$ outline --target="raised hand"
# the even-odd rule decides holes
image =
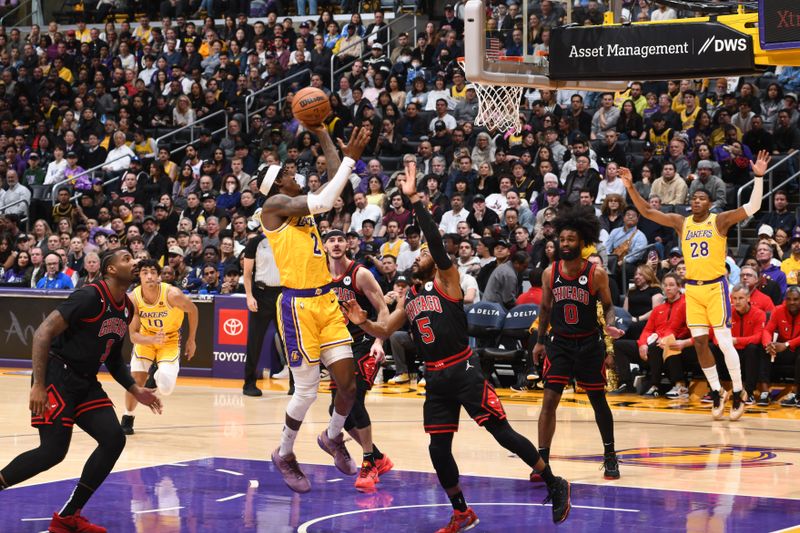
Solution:
[[[367,320],[367,315],[366,311],[362,309],[355,299],[339,302],[342,309],[350,322],[356,325],[359,325],[363,323]]]
[[[626,189],[630,189],[633,188],[633,177],[631,171],[626,167],[619,167],[618,171],[618,175],[623,182]]]
[[[758,154],[755,163],[750,162],[751,168],[754,174],[754,176],[763,177],[768,169],[771,158],[767,150],[761,150]]]
[[[369,144],[371,133],[368,128],[357,127],[353,129],[349,142],[345,145],[341,139],[339,139],[339,145],[344,155],[356,161],[360,158],[367,145]]]
[[[401,190],[404,195],[410,198],[416,194],[416,182],[417,166],[416,161],[404,161],[405,176],[401,184]]]

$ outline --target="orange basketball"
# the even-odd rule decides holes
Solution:
[[[306,87],[297,92],[293,97],[292,108],[292,113],[299,121],[308,126],[315,126],[321,124],[326,117],[333,112],[328,98],[322,90],[311,87]]]

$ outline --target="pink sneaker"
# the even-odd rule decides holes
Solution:
[[[278,469],[282,475],[285,482],[289,488],[298,493],[305,493],[311,491],[311,486],[310,482],[300,468],[298,462],[293,454],[290,459],[281,457],[279,453],[279,447],[272,452],[271,458],[274,464]]]
[[[318,437],[317,442],[321,448],[334,458],[334,464],[344,475],[356,475],[359,471],[357,465],[351,457],[344,443],[344,434],[339,434],[335,439],[330,439],[327,435],[327,428]]]

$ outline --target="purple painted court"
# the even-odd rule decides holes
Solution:
[[[333,466],[303,465],[313,485],[313,491],[303,496],[290,492],[269,461],[211,458],[113,473],[84,510],[86,515],[114,533],[141,532],[225,532],[314,533],[391,531],[396,532],[432,532],[445,524],[452,510],[433,473],[392,471],[381,478],[380,491],[371,495],[357,494],[350,479],[345,479]],[[571,518],[559,529],[571,531],[709,531],[776,531],[799,523],[800,501],[597,485],[573,484]],[[462,487],[482,521],[475,531],[510,532],[553,530],[549,506],[540,505],[546,489],[523,480],[462,476]],[[13,489],[0,493],[0,502],[4,510],[0,522],[0,532],[31,533],[46,530],[51,513],[60,507],[74,486],[74,481],[61,481]]]

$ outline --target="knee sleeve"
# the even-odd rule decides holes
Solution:
[[[154,379],[156,383],[158,391],[162,396],[170,396],[174,391],[179,370],[179,365],[176,363],[163,363],[159,365],[157,370],[154,375]]]
[[[690,327],[691,337],[707,336],[709,333],[709,328],[707,327],[700,326]]]
[[[319,382],[319,367],[302,366],[292,370],[295,382],[295,390],[286,409],[286,414],[291,418],[298,421],[302,421],[307,411],[316,399]]]
[[[454,487],[458,484],[459,476],[458,468],[452,453],[452,445],[453,433],[443,433],[430,435],[429,453],[438,478],[443,488],[448,489]]]

